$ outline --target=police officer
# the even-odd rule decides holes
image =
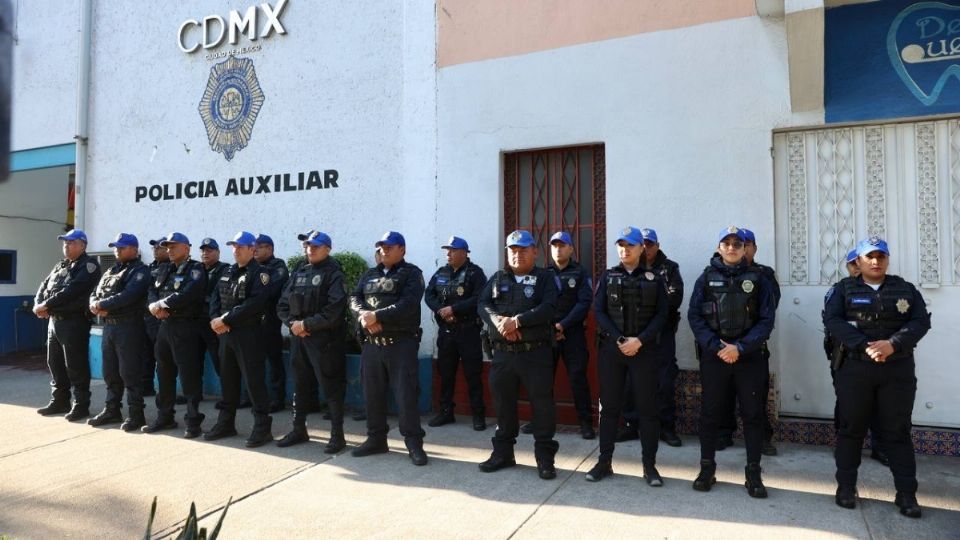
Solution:
[[[154,352],[160,321],[149,312],[145,306],[143,315],[145,334],[142,349],[143,366],[142,373],[142,393],[144,397],[155,396],[154,380],[156,372],[156,360]],[[157,239],[152,239],[148,242],[152,248],[154,260],[148,266],[150,281],[148,289],[148,303],[158,299],[158,292],[155,287],[161,267],[169,262],[169,256],[166,248],[161,245],[166,237],[161,237]]]
[[[301,397],[310,395],[319,381],[323,386],[331,422],[330,438],[324,450],[328,454],[339,453],[345,446],[343,426],[346,385],[346,359],[344,347],[345,315],[347,303],[344,273],[339,262],[330,256],[332,241],[328,234],[312,230],[303,241],[308,261],[294,271],[285,287],[277,306],[278,317],[290,331],[291,366],[294,380],[293,429],[276,444],[281,448],[308,441],[309,437],[306,427],[306,419],[310,409]]]
[[[207,284],[205,292],[205,299],[207,307],[206,312],[209,312],[210,301],[224,272],[230,265],[220,261],[220,251],[218,243],[215,239],[207,237],[203,239],[200,245],[201,258],[207,277]],[[202,340],[201,348],[199,354],[202,368],[205,363],[205,354],[209,354],[215,371],[219,377],[220,372],[219,349],[219,342],[218,337],[209,324],[202,326],[201,336]]]
[[[421,269],[405,260],[405,239],[399,232],[389,231],[375,244],[381,254],[381,262],[364,273],[350,297],[350,308],[362,328],[364,339],[361,356],[362,374],[367,414],[367,439],[351,452],[355,458],[388,452],[387,437],[387,405],[388,389],[392,388],[398,407],[400,432],[404,439],[411,461],[418,466],[426,465],[428,460],[423,448],[424,432],[421,427],[418,406],[419,390],[418,379],[419,365],[417,354],[421,332],[420,323],[420,307],[425,287]]]
[[[121,428],[127,432],[138,430],[145,424],[142,390],[142,352],[145,330],[142,313],[146,308],[150,276],[147,266],[138,258],[139,241],[133,234],[120,233],[110,245],[118,262],[103,275],[97,288],[90,297],[89,309],[94,315],[102,317],[104,323],[101,343],[104,379],[107,389],[105,409],[87,423],[93,426],[122,422]],[[121,401],[126,387],[128,415],[125,420],[121,413]]]
[[[474,430],[483,431],[486,427],[482,380],[483,356],[480,332],[481,323],[477,314],[477,298],[486,281],[486,276],[482,269],[470,260],[468,243],[460,237],[453,236],[440,248],[446,250],[447,264],[436,271],[429,281],[424,296],[426,304],[433,313],[439,328],[437,340],[437,369],[441,380],[440,412],[427,423],[433,427],[455,422],[453,396],[458,365],[462,360],[464,376],[467,382],[472,413]]]
[[[684,284],[677,263],[669,259],[660,248],[657,234],[654,229],[644,228],[641,231],[644,249],[640,260],[640,267],[645,272],[653,272],[665,283],[668,300],[668,317],[660,336],[657,361],[658,367],[657,380],[656,403],[660,424],[660,439],[670,446],[677,447],[682,446],[682,441],[676,434],[675,382],[679,371],[676,355],[676,335],[681,317],[679,309],[683,299]],[[631,440],[639,438],[638,419],[634,408],[633,385],[628,371],[623,400],[623,416],[625,420],[625,427],[617,434],[617,441]]]
[[[489,459],[479,464],[480,471],[491,472],[516,465],[514,448],[519,430],[517,410],[518,394],[521,384],[525,387],[533,410],[534,453],[540,478],[547,480],[557,477],[554,462],[559,445],[555,439],[555,404],[553,398],[553,376],[552,341],[554,334],[553,322],[559,289],[556,276],[551,270],[536,267],[537,247],[534,238],[527,230],[516,230],[506,238],[507,268],[496,272],[485,285],[478,301],[478,311],[487,328],[493,347],[493,361],[489,373],[491,389],[497,413],[497,429],[493,438],[493,451]]]
[[[282,355],[283,339],[281,329],[281,322],[277,315],[276,305],[289,277],[289,271],[284,261],[274,256],[274,243],[271,237],[265,234],[259,234],[256,239],[256,250],[255,255],[257,262],[271,272],[270,298],[261,326],[262,331],[263,347],[269,367],[269,380],[268,384],[272,397],[268,409],[272,413],[285,409],[286,389],[286,373]]]
[[[725,413],[726,397],[731,391],[735,392],[744,428],[747,458],[745,487],[752,498],[764,498],[768,495],[762,482],[760,463],[763,438],[763,419],[768,373],[767,357],[762,353],[762,346],[768,339],[774,325],[775,303],[771,284],[758,268],[748,264],[744,249],[745,236],[742,230],[732,226],[719,233],[718,257],[714,257],[696,281],[688,310],[688,319],[697,343],[702,387],[702,405],[700,426],[701,470],[693,484],[694,490],[709,491],[715,481],[715,455],[718,426]]]
[[[553,349],[554,373],[562,357],[570,384],[580,427],[580,434],[583,439],[594,439],[596,435],[593,425],[593,411],[589,385],[587,378],[587,366],[589,358],[586,342],[584,322],[589,312],[593,293],[590,273],[572,258],[574,247],[570,234],[565,231],[558,231],[550,238],[551,268],[559,279],[559,293],[553,323],[555,334]]]
[[[845,278],[827,292],[823,317],[824,327],[844,348],[843,362],[835,372],[838,417],[838,440],[835,454],[838,486],[834,502],[843,508],[856,507],[856,486],[864,436],[875,410],[878,414],[884,449],[888,456],[896,490],[895,502],[903,516],[921,518],[921,509],[916,498],[917,485],[915,456],[911,436],[911,421],[916,389],[915,366],[913,351],[919,341],[930,330],[930,316],[921,295],[913,285],[898,276],[887,274],[890,252],[887,242],[877,236],[858,242],[857,249],[860,276]]]
[[[210,314],[204,313],[206,276],[202,263],[190,258],[190,242],[183,233],[173,232],[160,244],[168,249],[170,263],[163,266],[154,285],[157,297],[148,306],[152,315],[161,321],[155,348],[159,386],[156,398],[158,416],[154,422],[142,428],[142,432],[149,433],[178,427],[173,417],[178,373],[184,396],[187,400],[187,411],[184,417],[185,427],[184,438],[195,438],[201,435],[201,424],[205,416],[198,411],[202,395],[202,369],[197,357],[200,342],[201,325],[206,324]]]
[[[252,404],[254,423],[251,434],[245,442],[246,447],[257,447],[273,440],[271,429],[272,419],[268,411],[269,400],[265,378],[265,360],[260,345],[260,323],[269,302],[270,272],[254,260],[255,243],[256,237],[251,233],[241,230],[226,244],[232,247],[235,264],[228,266],[218,280],[209,304],[209,326],[220,338],[220,371],[223,399],[216,424],[204,436],[205,440],[213,440],[236,435],[235,416],[240,397],[241,375],[246,384]]]
[[[599,283],[594,302],[594,310],[601,337],[598,371],[600,388],[600,453],[598,462],[586,475],[587,481],[598,481],[614,473],[611,464],[623,400],[625,380],[629,380],[632,385],[641,439],[644,477],[649,486],[660,487],[664,481],[655,467],[660,427],[657,411],[657,393],[659,362],[659,336],[668,318],[668,299],[665,283],[657,273],[640,267],[644,251],[643,234],[639,229],[628,227],[621,231],[616,244],[620,263],[604,272]]]
[[[52,396],[48,404],[36,411],[43,416],[65,413],[68,421],[80,420],[89,416],[90,390],[90,373],[88,353],[91,318],[87,306],[89,295],[97,285],[102,271],[96,259],[86,253],[87,238],[83,230],[73,229],[57,238],[62,242],[62,251],[65,258],[57,264],[41,284],[34,300],[33,313],[40,318],[49,319],[47,341],[47,361],[51,376]],[[71,409],[70,402],[71,386],[74,401]]]

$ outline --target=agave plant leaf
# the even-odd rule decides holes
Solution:
[[[208,540],[216,540],[218,536],[223,522],[226,514],[229,507],[232,502],[232,495],[228,500],[228,501],[224,508],[222,513],[211,534]]]
[[[190,512],[183,529],[176,540],[196,540],[198,537],[198,528],[196,508],[195,503],[191,503]]]
[[[151,540],[152,534],[152,527],[155,517],[157,505],[157,496],[155,496],[152,503],[148,522],[144,537],[144,540]],[[7,538],[4,536],[0,540],[4,540]]]

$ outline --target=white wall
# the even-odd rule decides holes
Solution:
[[[0,201],[4,201],[3,214],[21,218],[0,217],[0,249],[13,249],[17,251],[17,275],[15,284],[0,284],[0,297],[35,294],[42,280],[63,256],[56,237],[64,232],[64,223],[67,218],[67,198],[70,166],[60,167],[18,172],[11,174],[7,182],[0,184]]]
[[[449,67],[439,72],[439,224],[455,228],[473,242],[475,260],[489,270],[499,265],[502,241],[500,152],[520,149],[604,142],[606,155],[607,264],[615,264],[614,233],[628,224],[657,229],[664,252],[679,263],[689,296],[693,283],[716,246],[716,232],[730,224],[748,226],[758,234],[761,262],[773,263],[773,187],[771,151],[771,128],[791,123],[785,37],[782,22],[751,17]],[[689,328],[683,323],[678,340],[680,364],[685,368],[696,367]]]
[[[15,6],[15,42],[13,52],[13,112],[11,136],[12,151],[69,143],[73,142],[76,119],[77,56],[79,35],[79,2],[56,0],[30,0],[11,3]]]

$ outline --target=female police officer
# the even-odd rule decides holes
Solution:
[[[594,301],[594,310],[597,322],[601,329],[601,343],[598,370],[600,390],[600,450],[599,461],[586,475],[587,481],[598,481],[613,473],[611,465],[627,376],[631,382],[639,420],[644,476],[650,486],[663,486],[663,481],[655,466],[660,427],[656,404],[658,381],[658,358],[656,352],[660,332],[666,322],[668,311],[668,301],[665,284],[655,273],[640,268],[640,260],[643,253],[643,239],[641,230],[628,226],[621,233],[616,243],[620,263],[604,272],[599,282]]]
[[[837,397],[838,439],[836,452],[837,480],[836,504],[845,508],[855,508],[857,475],[864,436],[875,410],[879,417],[879,428],[897,492],[895,502],[904,516],[920,518],[921,510],[917,502],[916,465],[910,431],[916,388],[913,349],[930,328],[930,318],[923,299],[915,287],[898,276],[887,275],[889,250],[887,243],[880,238],[872,237],[860,242],[857,247],[860,276],[846,278],[830,289],[826,297],[823,318],[825,328],[844,348],[843,363],[835,371],[835,388]]]

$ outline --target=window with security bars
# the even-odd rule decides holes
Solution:
[[[0,284],[16,284],[16,250],[0,250]]]
[[[604,145],[590,145],[513,152],[504,154],[504,227],[506,233],[519,229],[529,230],[536,240],[539,248],[538,265],[544,266],[549,260],[549,238],[558,231],[567,231],[573,239],[576,259],[585,267],[591,269],[594,279],[604,271],[606,258],[605,245],[605,184]]]

